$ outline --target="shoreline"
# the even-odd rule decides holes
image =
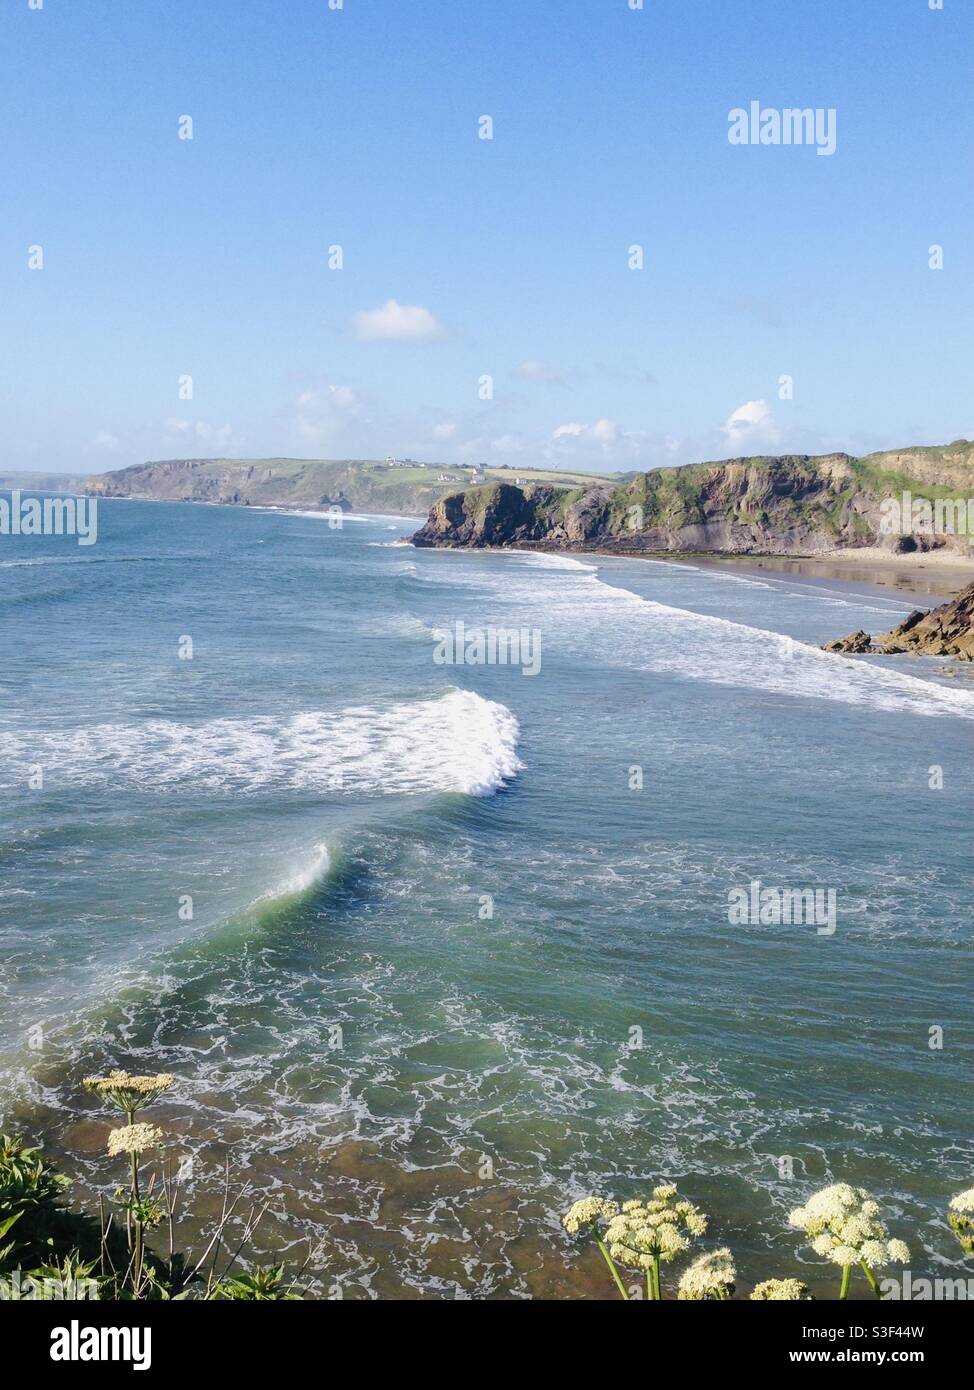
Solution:
[[[857,591],[893,598],[899,593],[927,602],[919,606],[934,607],[944,600],[952,598],[974,581],[974,559],[932,552],[914,557],[892,557],[879,552],[853,555],[836,554],[825,556],[736,556],[711,554],[675,557],[673,562],[766,578],[771,575],[801,583],[826,580]]]
[[[624,558],[702,568],[724,569],[751,577],[767,578],[769,573],[801,583],[824,579],[863,592],[891,597],[898,592],[925,601],[929,608],[955,596],[974,581],[974,554],[968,557],[945,549],[894,555],[874,547],[815,555],[735,554],[716,552],[679,552],[566,547],[524,542],[506,546],[434,546],[421,548],[476,550],[520,550],[569,555],[587,555],[601,559]],[[99,497],[99,500],[161,502],[178,505],[198,505],[314,517],[316,513],[327,519],[331,514],[326,510],[281,503],[243,503],[131,495],[126,497]],[[394,512],[375,513],[357,508],[348,515],[409,522],[422,518]],[[412,535],[402,539],[411,543]]]
[[[826,580],[860,592],[892,598],[898,593],[926,601],[921,606],[932,608],[955,596],[974,581],[974,558],[941,551],[919,552],[913,555],[893,556],[877,549],[833,553],[826,555],[750,555],[707,552],[652,552],[611,548],[556,547],[542,544],[520,543],[508,546],[483,547],[461,546],[435,546],[419,548],[492,551],[516,550],[567,556],[587,556],[601,560],[622,559],[732,571],[749,577],[766,579],[771,575],[803,584]]]

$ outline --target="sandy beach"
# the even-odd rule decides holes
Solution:
[[[927,608],[953,597],[974,581],[974,557],[967,558],[954,552],[937,551],[895,557],[880,549],[862,549],[825,555],[801,557],[712,555],[637,555],[633,558],[660,559],[704,568],[723,569],[750,575],[773,573],[796,580],[831,581],[863,591],[899,591],[917,601],[914,606]],[[602,555],[619,552],[601,551]]]

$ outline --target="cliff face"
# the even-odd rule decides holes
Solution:
[[[955,657],[968,661],[974,660],[974,583],[955,599],[928,612],[915,611],[895,628],[874,638],[861,630],[845,638],[826,644],[824,650],[854,654],[911,654]]]
[[[963,441],[942,449],[910,450],[858,460],[846,455],[761,457],[654,470],[631,477],[619,485],[567,490],[494,484],[457,493],[437,502],[413,542],[422,546],[467,546],[536,544],[565,549],[595,547],[603,549],[751,554],[799,554],[881,544],[900,549],[931,548],[934,538],[884,535],[880,528],[883,499],[900,497],[904,489],[934,486],[939,494],[965,483],[974,494],[974,444]],[[967,551],[967,535],[935,540]]]

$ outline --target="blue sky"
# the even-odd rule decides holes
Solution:
[[[3,190],[0,289],[4,323],[4,467],[99,471],[152,458],[210,456],[416,457],[436,460],[624,469],[754,452],[872,450],[974,434],[972,376],[974,105],[970,99],[974,12],[967,0],[866,0],[643,0],[469,0],[286,0],[42,0],[5,1],[0,19]],[[765,108],[835,108],[837,149],[829,158],[808,146],[731,146],[727,113],[755,100]],[[644,247],[644,269],[629,269],[629,246]],[[43,247],[43,270],[28,269],[28,247]],[[493,117],[494,140],[478,139],[480,116]],[[929,246],[943,246],[944,269],[929,269]],[[177,138],[182,115],[193,117],[193,140]],[[330,270],[328,247],[338,244],[345,266]],[[780,399],[782,376],[793,377],[793,399]],[[192,376],[192,400],[179,398],[183,376]]]

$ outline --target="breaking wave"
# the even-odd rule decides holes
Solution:
[[[210,720],[196,725],[158,719],[137,724],[105,724],[68,731],[0,732],[1,786],[24,785],[30,765],[43,763],[49,786],[107,786],[150,791],[183,789],[234,795],[286,790],[316,793],[381,793],[450,792],[487,797],[516,776],[522,765],[516,753],[520,728],[510,709],[468,690],[452,690],[441,697],[383,707],[357,706],[334,711],[309,711],[285,717]]]

